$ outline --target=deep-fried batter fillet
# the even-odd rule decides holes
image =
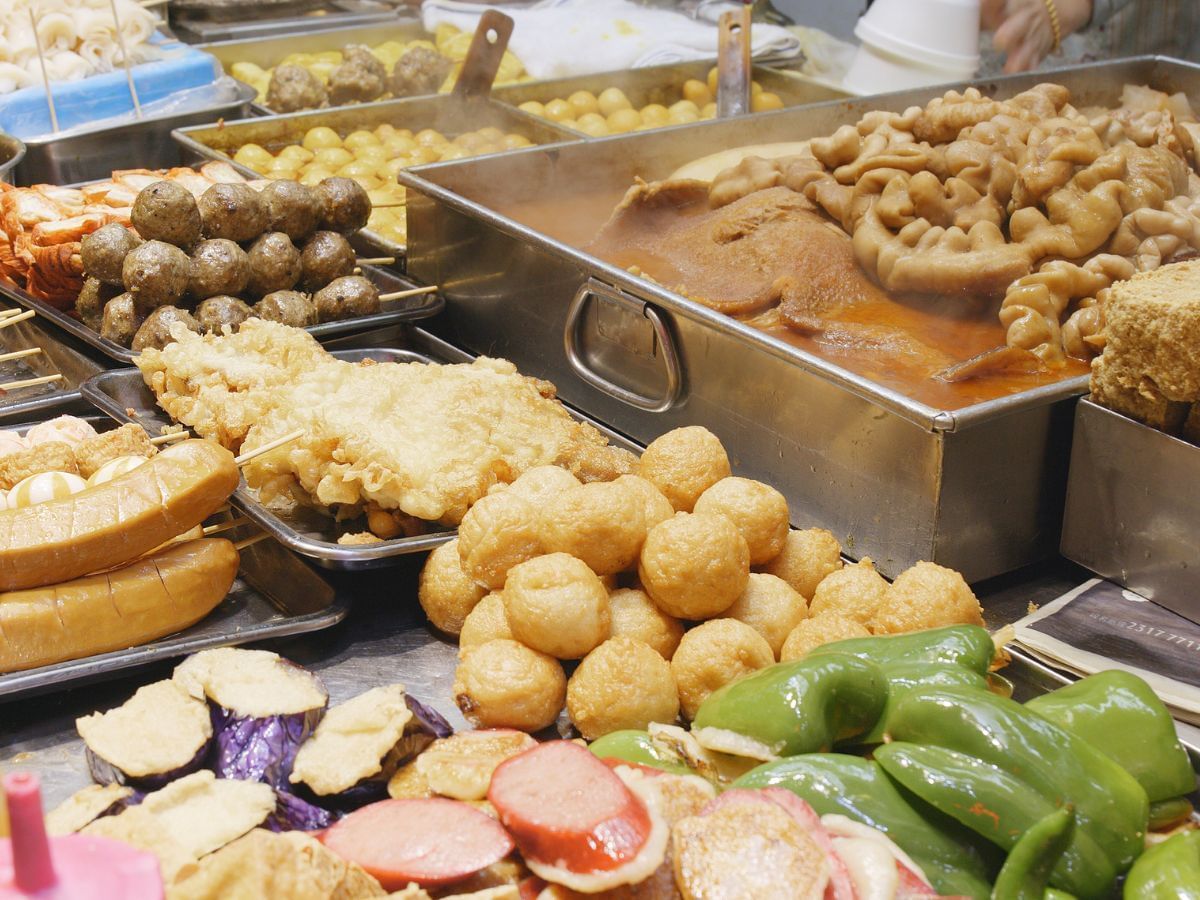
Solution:
[[[120,456],[134,456],[151,457],[157,452],[144,428],[131,422],[114,430],[93,436],[82,441],[73,448],[80,475],[86,479],[107,462]]]
[[[64,441],[48,441],[28,449],[6,454],[0,457],[0,490],[8,490],[26,477],[44,472],[57,471],[79,474],[72,446]]]
[[[549,464],[565,466],[583,480],[608,480],[633,470],[633,456],[613,446],[593,427],[575,421],[555,398],[553,385],[520,375],[508,361],[484,358],[462,365],[428,365],[416,363],[344,363],[327,354],[305,331],[259,320],[248,320],[235,335],[202,337],[181,331],[165,350],[146,350],[136,362],[164,410],[202,435],[244,452],[299,428],[305,437],[253,461],[243,470],[249,485],[258,489],[265,503],[283,496],[353,514],[367,501],[425,520],[457,524],[470,506],[498,482],[510,482],[531,467]]]

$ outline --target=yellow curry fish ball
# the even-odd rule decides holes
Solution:
[[[632,109],[622,109],[609,114],[606,121],[610,132],[617,134],[629,132],[639,127],[642,123],[639,113]]]
[[[620,110],[627,110],[632,108],[632,104],[621,88],[611,87],[604,90],[598,98],[599,113],[607,117]]]
[[[842,567],[840,544],[832,533],[825,529],[814,528],[790,531],[786,537],[783,550],[772,560],[758,570],[776,576],[786,582],[807,600],[811,600],[819,583],[828,575]]]
[[[636,475],[621,475],[613,482],[627,488],[639,497],[642,503],[645,525],[648,530],[661,522],[673,517],[674,510],[670,502],[654,485],[644,478]]]
[[[782,100],[778,95],[774,93],[763,91],[764,92],[754,94],[751,99],[751,108],[753,112],[760,112],[772,110],[783,109],[783,104]]]
[[[706,78],[706,84],[711,94],[715,99],[718,89],[718,68],[714,66],[709,69]]]
[[[597,116],[600,121],[577,122],[575,125],[576,129],[585,133],[593,137],[605,137],[612,133],[609,128],[606,121]]]
[[[641,109],[640,114],[643,123],[649,124],[653,126],[662,126],[667,124],[669,117],[669,111],[665,106],[655,103],[647,105]]]
[[[354,161],[354,155],[342,147],[330,147],[314,150],[314,162],[331,169],[337,169]]]
[[[515,639],[528,646],[561,659],[581,658],[610,636],[610,614],[607,591],[599,577],[578,559],[563,553],[552,553],[529,560],[514,567],[508,574],[503,593],[506,619]]]
[[[290,145],[281,150],[276,158],[278,160],[291,160],[301,165],[311,161],[315,158],[314,152],[299,145]]]
[[[575,91],[568,99],[568,102],[572,107],[575,118],[579,118],[586,114],[597,114],[599,111],[599,104],[595,95],[588,91]]]
[[[538,731],[553,724],[566,700],[566,677],[558,660],[513,641],[500,639],[488,642],[469,651],[457,666],[453,691],[456,702],[466,719],[479,728],[513,728],[529,732]]]
[[[603,116],[593,112],[582,115],[577,118],[576,123],[580,128],[591,125],[602,126],[607,127],[607,120]]]
[[[677,619],[662,612],[644,591],[636,588],[622,588],[611,592],[609,596],[610,618],[610,632],[613,637],[627,637],[646,643],[665,659],[671,658],[684,634],[682,623]]]
[[[695,503],[694,511],[724,515],[734,523],[748,543],[751,565],[761,565],[778,556],[784,547],[789,529],[788,505],[784,496],[775,488],[755,480],[732,476],[719,481],[704,492]]]
[[[353,151],[355,156],[356,160],[363,162],[371,162],[377,165],[390,161],[391,155],[387,147],[381,144],[375,144],[357,148]]]
[[[566,553],[582,561],[597,575],[615,574],[630,568],[636,563],[646,535],[642,496],[627,486],[613,481],[584,484],[565,490],[546,500],[540,516],[539,533],[546,551]]]
[[[526,471],[510,484],[506,486],[498,485],[491,490],[510,490],[533,502],[539,510],[544,504],[564,491],[580,486],[579,480],[570,472],[562,467],[551,465],[535,466]]]
[[[438,161],[449,161],[466,158],[472,154],[472,151],[462,146],[457,146],[453,144],[448,144],[439,152]]]
[[[764,574],[751,574],[746,589],[724,614],[730,618],[743,622],[756,630],[768,643],[774,656],[778,657],[785,640],[791,632],[808,614],[807,604],[801,596],[785,582],[775,576]]]
[[[244,145],[238,149],[233,158],[237,163],[257,169],[261,166],[269,165],[274,158],[269,151],[257,144],[250,143]]]
[[[826,613],[800,621],[785,640],[780,653],[780,662],[788,662],[800,659],[817,647],[829,643],[854,638],[868,637],[872,633],[864,626],[855,620],[833,613]]]
[[[867,625],[881,608],[888,588],[888,582],[877,573],[871,560],[865,557],[859,563],[847,566],[829,574],[818,584],[809,606],[810,616],[816,616],[826,613],[834,613]]]
[[[629,729],[644,730],[652,723],[673,724],[678,717],[679,699],[670,664],[648,645],[629,637],[614,637],[602,643],[584,658],[569,680],[567,690],[567,709],[573,723],[585,739],[594,740],[614,731]]]
[[[504,136],[504,132],[494,126],[486,126],[479,129],[477,133],[485,139],[489,141],[501,140]]]
[[[518,109],[527,113],[541,117],[546,117],[545,108],[543,104],[537,101],[526,101],[518,105]]]
[[[689,79],[682,85],[682,93],[684,98],[690,101],[700,108],[706,104],[713,101],[713,93],[705,82],[695,79]]]
[[[533,142],[522,134],[510,133],[504,136],[503,140],[503,144],[506,149],[516,149],[533,146]]]
[[[465,618],[458,636],[459,642],[459,657],[463,656],[472,648],[494,640],[514,638],[508,625],[502,592],[492,592],[484,596]]]
[[[571,104],[565,100],[561,99],[554,99],[545,104],[544,111],[544,116],[552,120],[560,122],[574,117],[575,113]]]
[[[352,151],[367,146],[379,146],[381,142],[380,138],[375,134],[369,131],[363,130],[358,130],[351,133],[344,138],[342,143],[345,148]]]
[[[536,528],[537,510],[522,497],[511,492],[485,495],[469,509],[459,526],[459,551],[463,569],[477,582],[494,590],[502,588],[511,568],[542,553],[542,545]]]
[[[320,148],[342,147],[341,137],[333,129],[326,126],[317,126],[307,131],[302,141],[302,146],[314,152]]]
[[[659,608],[677,618],[694,620],[712,618],[726,611],[746,588],[749,575],[749,555],[746,543],[734,525],[726,517],[696,513],[680,514],[659,524],[648,532],[639,561],[638,576],[645,590]]]
[[[692,115],[698,118],[700,113],[700,109],[698,105],[690,100],[685,99],[672,104],[668,109],[668,113],[672,113],[676,114],[685,113]]]
[[[933,563],[922,561],[900,574],[888,588],[873,618],[866,624],[876,634],[891,634],[961,624],[983,625],[982,612],[977,599],[960,573]]]
[[[418,600],[426,615],[435,628],[452,635],[459,633],[467,616],[484,597],[485,591],[462,569],[457,538],[434,549],[427,559],[420,573],[418,585]]]
[[[710,102],[702,106],[700,112],[700,119],[711,119],[716,117],[717,109],[715,102]]]
[[[732,681],[773,664],[775,656],[766,640],[748,624],[732,619],[722,618],[703,623],[685,634],[671,661],[671,670],[674,675],[684,716],[690,720],[710,694]]]
[[[691,512],[699,496],[715,483],[731,474],[728,456],[719,439],[703,426],[687,426],[672,430],[654,440],[645,450],[640,460],[637,474],[649,481],[669,500],[676,511]]]
[[[443,144],[447,142],[447,138],[439,132],[433,129],[424,129],[414,134],[414,139],[418,145],[425,146],[433,146]]]

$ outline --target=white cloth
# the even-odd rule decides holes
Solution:
[[[633,68],[715,58],[717,51],[717,28],[714,22],[722,11],[740,4],[705,2],[700,9],[705,22],[672,10],[640,6],[628,0],[542,0],[523,6],[505,5],[497,8],[511,16],[515,24],[509,47],[533,77],[540,79],[566,77]],[[423,26],[431,32],[441,23],[473,32],[487,4],[447,0],[425,0],[422,5]],[[756,57],[790,57],[800,53],[800,40],[783,27],[756,23],[752,30],[752,54]]]

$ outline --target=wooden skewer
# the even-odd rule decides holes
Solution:
[[[231,506],[227,503],[217,509],[213,511],[212,515],[216,515],[226,513],[231,510]]]
[[[36,347],[27,349],[0,354],[0,362],[18,359],[38,354],[43,352],[41,348]]]
[[[0,329],[8,327],[12,325],[32,318],[35,314],[35,310],[25,310],[27,311],[14,315],[9,315],[0,320]]]
[[[37,27],[32,5],[28,10],[31,27],[39,60],[50,118],[53,132],[57,134],[60,130],[49,80],[45,57]]]
[[[229,521],[220,523],[203,528],[203,535],[210,536],[238,528],[249,523],[250,519],[247,517],[240,517]]]
[[[158,446],[170,443],[190,437],[190,433],[186,431],[179,431],[170,433],[149,439],[152,445]]]
[[[389,256],[384,257],[360,258],[356,259],[356,264],[360,266],[365,265],[390,265],[395,263],[395,257]]]
[[[0,311],[0,319],[12,316],[19,315],[23,310],[17,307],[1,310]]]
[[[267,532],[262,532],[252,537],[235,543],[234,548],[239,551],[258,543],[271,537]]]
[[[139,5],[143,7],[151,7],[161,5],[167,5],[170,0],[140,0]]]
[[[9,391],[58,381],[63,378],[61,372],[51,375],[21,380],[0,384],[0,390]]]
[[[439,288],[435,285],[393,292],[379,295],[380,302],[395,300],[425,294],[436,292]]]
[[[404,200],[399,201],[391,201],[380,203],[372,202],[372,209],[381,209],[400,208],[405,207],[408,203]]]
[[[129,90],[137,118],[141,119],[143,115],[132,72],[132,68],[123,33],[121,29],[115,0],[110,0],[110,4],[117,38],[121,53]]]
[[[271,451],[283,445],[298,439],[306,433],[302,430],[297,430],[289,434],[274,440],[262,446],[249,451],[236,457],[235,464],[240,467],[249,461],[261,455]]]

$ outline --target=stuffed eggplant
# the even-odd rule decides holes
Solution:
[[[47,814],[45,818],[45,825],[48,834],[57,836],[75,833],[97,819],[118,814],[129,806],[139,804],[143,796],[131,788],[115,784],[97,785],[93,784],[77,792]]]
[[[96,783],[126,785],[143,790],[156,790],[173,780],[198,770],[203,766],[212,743],[213,729],[207,704],[190,694],[174,681],[166,680],[144,686],[122,705],[103,713],[94,713],[76,720],[76,727],[85,744],[89,769]]]
[[[287,791],[296,753],[321,721],[328,702],[328,693],[316,675],[268,651],[223,648],[199,652],[178,665],[172,678],[192,696],[208,700],[214,736],[212,767],[219,777],[265,782],[278,789]]]

